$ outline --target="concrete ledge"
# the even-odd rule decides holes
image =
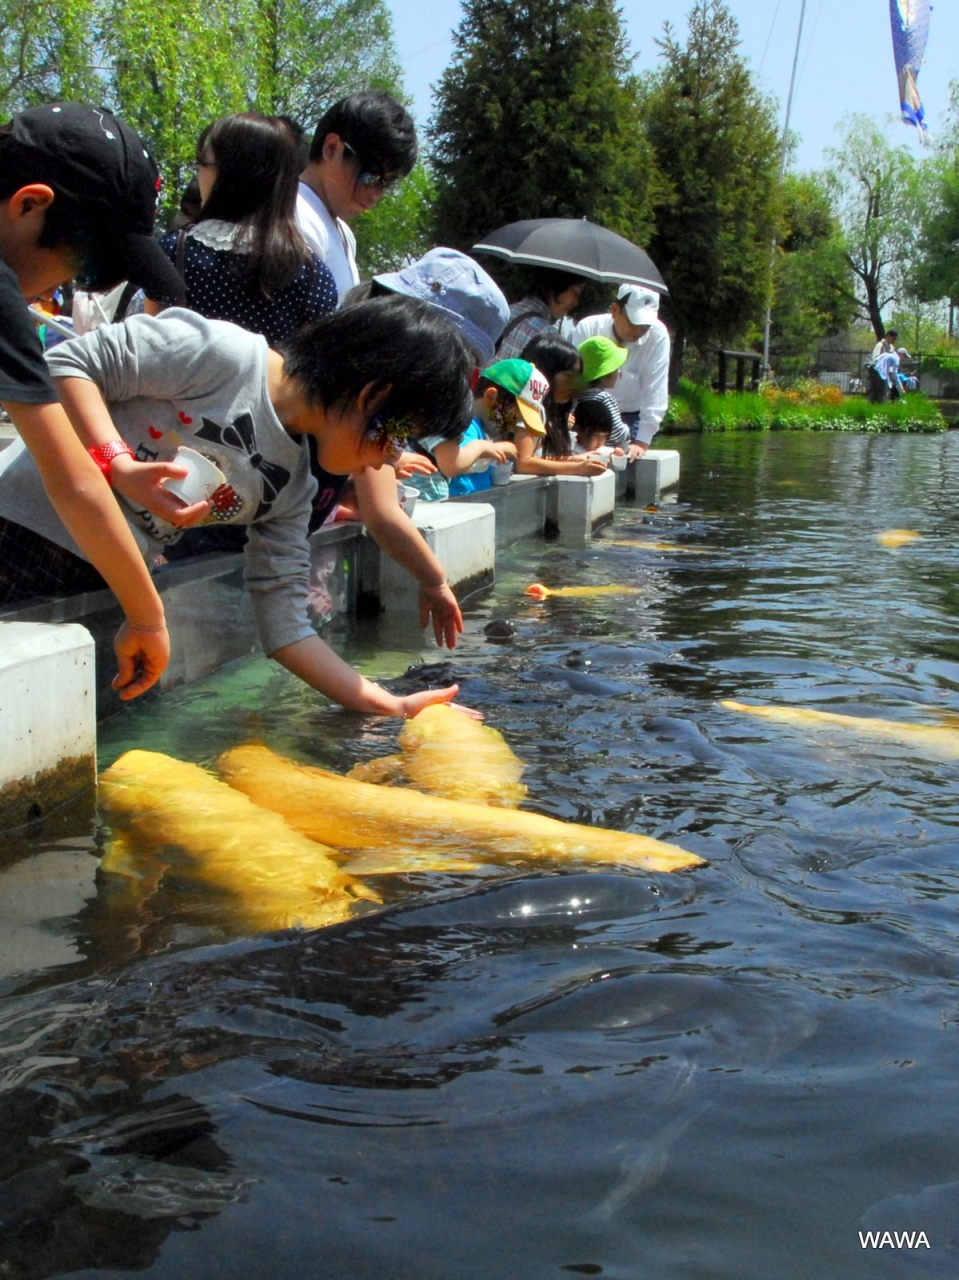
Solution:
[[[552,483],[550,477],[526,476],[513,476],[508,485],[494,486],[476,493],[451,498],[446,505],[490,505],[495,512],[496,546],[505,548],[522,537],[542,536],[547,523],[547,496]],[[418,516],[426,504],[417,506],[413,516]]]
[[[433,552],[444,566],[449,583],[460,599],[494,582],[497,514],[490,503],[463,504],[442,502],[417,504],[412,519]],[[419,589],[416,579],[386,554],[379,552],[377,557],[376,594],[380,609],[387,613],[418,611]]]
[[[547,519],[554,525],[558,541],[568,545],[583,545],[588,541],[595,529],[611,521],[614,516],[617,474],[609,469],[597,477],[564,476],[552,478],[547,498]]]
[[[54,626],[28,622],[0,623],[0,827],[5,829],[36,820],[94,786],[96,775],[96,744],[95,647],[91,634],[80,625]]]
[[[625,494],[644,505],[658,502],[661,493],[678,484],[680,475],[680,456],[678,450],[658,449],[650,449],[636,462],[627,465]]]

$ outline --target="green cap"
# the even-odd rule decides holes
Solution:
[[[540,435],[546,435],[546,419],[543,401],[549,390],[549,381],[532,363],[519,359],[510,359],[497,362],[482,371],[482,376],[516,397],[518,409],[527,428],[534,433]]]
[[[583,378],[586,383],[591,383],[619,369],[627,359],[628,352],[605,336],[594,336],[583,341],[578,348],[583,360]]]

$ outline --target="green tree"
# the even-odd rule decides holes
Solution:
[[[439,86],[431,129],[433,164],[437,175],[436,228],[439,241],[464,249],[500,224],[535,217],[586,217],[642,244],[650,228],[654,170],[638,116],[636,94],[618,12],[612,0],[465,0],[463,17],[455,36],[455,54]]]
[[[855,279],[847,261],[838,218],[831,205],[824,183],[817,175],[786,175],[781,188],[782,222],[775,260],[770,351],[773,366],[781,372],[793,365],[798,373],[813,355],[819,340],[847,329],[857,312]]]
[[[247,108],[251,53],[256,50],[254,12],[250,6],[230,0],[179,0],[159,5],[152,0],[114,0],[102,40],[109,69],[110,106],[146,139],[164,175],[163,213],[169,213],[194,171],[197,138],[204,127],[217,116]]]
[[[266,113],[291,115],[309,131],[328,107],[357,88],[382,88],[402,98],[402,75],[394,48],[392,21],[385,0],[256,0],[257,45],[256,88],[250,101]]]
[[[409,260],[419,258],[432,244],[432,206],[436,186],[431,173],[423,164],[418,164],[406,179],[395,188],[387,192],[379,203],[357,220],[355,227],[357,239],[357,261],[361,277],[368,278],[377,273],[396,270]]]
[[[253,108],[292,116],[310,130],[327,106],[354,88],[377,85],[402,95],[400,73],[392,40],[392,24],[384,0],[138,0],[0,0],[0,106],[10,115],[31,103],[69,97],[94,101],[112,108],[146,138],[164,175],[163,213],[169,213],[192,174],[197,136],[210,121],[229,112]]]
[[[9,116],[28,106],[56,99],[96,99],[102,87],[96,76],[95,29],[96,0],[49,0],[48,4],[36,0],[0,0],[0,114]]]
[[[649,248],[670,289],[670,315],[674,332],[671,378],[673,386],[681,373],[688,343],[705,355],[710,345],[735,343],[763,312],[769,295],[770,249],[778,218],[777,189],[779,142],[772,104],[760,94],[738,49],[740,41],[736,22],[723,0],[697,0],[688,16],[688,41],[682,45],[667,22],[660,42],[665,66],[644,81],[644,109],[647,134],[668,190],[657,212],[656,230]]]
[[[878,340],[884,331],[883,310],[895,302],[905,302],[911,292],[908,285],[925,196],[916,164],[905,147],[890,147],[883,133],[867,118],[856,115],[850,122],[840,148],[831,151],[832,165],[826,175],[827,186],[843,227],[846,259],[857,280],[858,314],[869,323]]]

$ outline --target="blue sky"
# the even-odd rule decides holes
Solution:
[[[839,144],[838,126],[852,114],[864,114],[883,127],[889,118],[888,138],[918,152],[914,129],[898,123],[898,94],[890,31],[888,0],[807,0],[790,128],[801,136],[793,167],[804,171],[825,167],[824,149]],[[461,16],[460,0],[386,0],[393,16],[397,48],[418,123],[424,126],[432,110],[432,86],[439,81],[452,53],[451,33]],[[762,87],[779,101],[779,121],[782,125],[800,17],[801,0],[727,0],[739,25],[743,52]],[[933,7],[925,64],[919,74],[919,87],[932,132],[942,121],[948,107],[950,80],[959,79],[959,3],[955,0],[937,0]],[[655,41],[668,20],[682,40],[687,35],[686,17],[693,0],[625,0],[620,9],[637,69],[655,68],[659,53]]]

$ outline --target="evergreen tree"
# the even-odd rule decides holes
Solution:
[[[722,0],[697,0],[688,17],[688,42],[681,45],[667,22],[660,45],[665,65],[645,81],[644,106],[647,133],[667,188],[649,250],[669,286],[669,316],[674,331],[672,381],[678,379],[688,342],[705,354],[710,346],[740,341],[750,322],[758,322],[769,295],[770,247],[777,224],[777,178],[779,145],[773,107],[758,91],[740,54],[737,24]]]
[[[636,95],[618,12],[612,0],[465,0],[463,18],[455,37],[455,57],[440,82],[432,125],[433,163],[437,177],[436,230],[439,241],[464,249],[496,227],[517,220],[541,217],[586,217],[641,244],[649,232],[653,171],[638,115]]]

